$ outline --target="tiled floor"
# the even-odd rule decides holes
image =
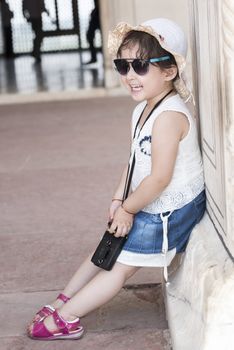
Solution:
[[[102,87],[104,84],[104,76],[103,61],[101,53],[98,54],[98,59],[97,63],[86,65],[82,63],[79,53],[56,53],[52,54],[43,54],[42,57],[41,63],[35,63],[34,57],[28,56],[21,56],[14,59],[8,59],[0,58],[0,94],[13,93],[34,93],[40,91],[72,91],[85,88],[98,87]],[[89,58],[89,52],[82,53],[82,62],[88,62]]]

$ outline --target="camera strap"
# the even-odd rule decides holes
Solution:
[[[131,151],[129,160],[128,165],[127,175],[126,178],[124,190],[123,201],[128,197],[130,189],[131,183],[132,178],[135,165],[135,160],[136,162],[135,155],[135,150],[133,151]],[[173,90],[172,88],[165,96],[164,96],[158,101],[147,116],[144,122],[138,132],[137,137],[136,135],[139,124],[143,114],[147,105],[146,103],[146,105],[141,113],[135,126],[134,132],[133,135],[132,143],[136,140],[137,140],[139,136],[142,129],[154,111],[162,102]]]

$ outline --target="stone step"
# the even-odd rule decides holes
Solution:
[[[34,314],[42,305],[51,301],[58,293],[57,291],[49,292],[19,293],[1,294],[0,297],[1,310],[0,319],[1,326],[0,333],[1,350],[7,350],[12,349],[17,350],[48,349],[52,350],[55,349],[60,350],[85,349],[128,350],[136,350],[140,349],[155,350],[170,350],[170,344],[169,333],[165,315],[165,311],[162,293],[161,284],[149,285],[126,285],[115,298],[104,306],[88,315],[82,319],[82,323],[85,329],[85,334],[81,340],[69,341],[43,342],[43,347],[41,342],[29,339],[26,335],[26,326]]]

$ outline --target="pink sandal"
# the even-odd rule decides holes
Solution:
[[[56,309],[52,306],[50,305],[45,305],[42,309],[38,311],[34,318],[32,322],[39,322],[43,320],[46,317],[52,314],[55,310]],[[70,298],[61,293],[60,293],[57,298],[58,299],[59,299],[65,303],[70,300]]]
[[[58,330],[54,331],[49,331],[46,327],[43,321],[39,322],[33,324],[33,326],[32,330],[28,334],[30,338],[38,340],[46,340],[69,339],[79,339],[83,335],[84,331],[83,327],[80,324],[80,322],[79,318],[78,318],[73,321],[67,321],[62,318],[58,313],[56,309],[52,314],[54,321],[57,326]]]

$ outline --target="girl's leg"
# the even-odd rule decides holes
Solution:
[[[61,293],[70,298],[86,285],[101,269],[93,264],[91,261],[92,253],[86,259],[79,267],[78,269],[73,276],[64,289]],[[49,305],[51,305],[56,308],[58,308],[62,307],[63,303],[61,300],[58,299],[56,300]]]
[[[68,283],[64,289],[62,293],[71,298],[74,294],[75,294],[87,284],[97,273],[101,271],[101,269],[93,264],[91,261],[92,254],[88,256],[86,260],[82,263],[76,272]]]
[[[111,271],[106,271],[102,270],[86,285],[74,295],[72,299],[64,305],[63,305],[59,311],[59,314],[67,321],[75,319],[75,318],[85,316],[85,315],[101,306],[113,298],[120,290],[124,284],[126,280],[132,276],[139,268],[118,263],[117,262]],[[49,316],[44,321],[47,328],[52,330],[56,329],[51,316]]]

